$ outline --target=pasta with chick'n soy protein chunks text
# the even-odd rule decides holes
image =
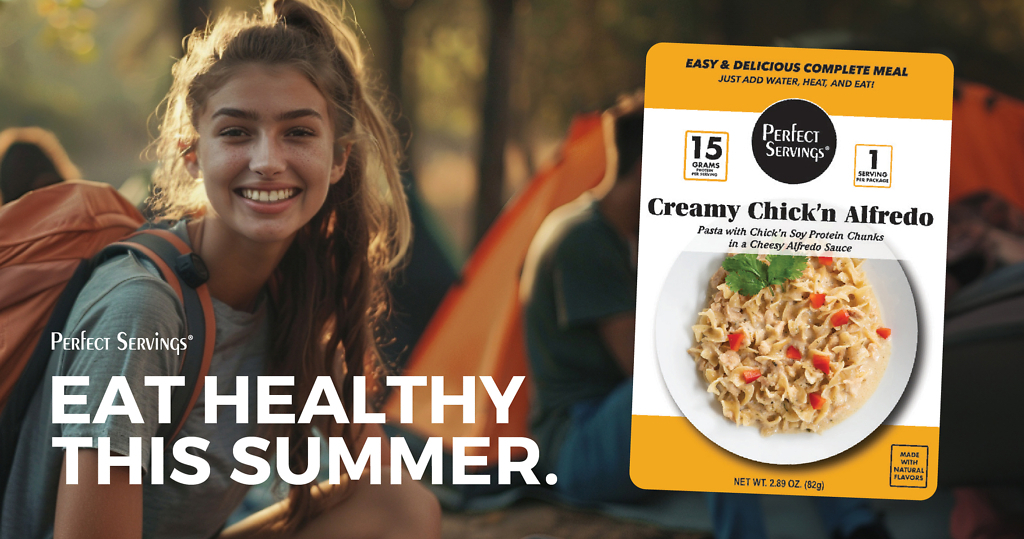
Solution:
[[[721,402],[723,416],[739,425],[757,425],[764,437],[781,432],[809,431],[819,433],[849,417],[873,394],[888,364],[890,331],[882,322],[879,306],[863,268],[863,260],[840,257],[807,257],[743,254],[729,257],[711,278],[708,307],[699,314],[698,323],[692,327],[696,343],[689,351],[710,392]]]

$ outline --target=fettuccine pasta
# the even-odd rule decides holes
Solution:
[[[756,425],[765,437],[780,432],[806,431],[821,432],[848,417],[873,393],[888,363],[890,330],[883,326],[877,301],[862,268],[862,260],[837,257],[833,259],[811,257],[801,276],[782,285],[769,286],[752,296],[745,296],[731,290],[725,282],[726,272],[720,268],[711,279],[708,307],[699,314],[698,323],[692,327],[696,345],[690,349],[700,376],[707,382],[707,391],[715,395],[725,417],[739,425]]]

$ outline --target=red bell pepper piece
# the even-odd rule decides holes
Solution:
[[[819,308],[823,306],[825,302],[825,293],[811,293],[810,296],[810,303],[813,308]]]
[[[814,353],[813,355],[812,362],[813,366],[823,372],[826,376],[830,376],[830,358],[826,355]]]
[[[832,315],[831,322],[833,327],[837,327],[848,323],[850,318],[848,313],[845,309],[841,309]]]
[[[742,346],[742,342],[745,338],[745,333],[742,331],[739,332],[730,334],[729,333],[728,338],[730,350],[734,351],[738,350]]]
[[[824,405],[825,399],[818,393],[808,393],[808,399],[813,409],[819,409]]]
[[[833,257],[829,256],[819,256],[817,257],[820,263],[827,266],[831,266],[833,262]]]
[[[746,383],[750,383],[761,377],[762,373],[758,370],[754,369],[749,369],[743,372],[743,378]]]
[[[891,333],[891,329],[889,328],[879,328],[875,330],[877,334],[884,339],[888,339],[890,337]]]
[[[799,360],[803,358],[803,355],[800,350],[793,346],[789,346],[786,350],[785,354],[789,359]]]

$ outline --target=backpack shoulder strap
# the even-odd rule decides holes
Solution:
[[[210,366],[215,342],[216,324],[211,297],[206,282],[208,275],[206,268],[201,259],[174,233],[164,229],[151,228],[141,230],[105,248],[97,255],[96,264],[110,257],[130,251],[139,255],[152,262],[159,269],[164,280],[172,287],[184,307],[188,343],[179,368],[179,375],[185,377],[185,385],[176,387],[172,390],[171,407],[172,422],[160,426],[157,433],[168,445],[177,435],[198,399]]]

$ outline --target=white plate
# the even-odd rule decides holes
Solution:
[[[655,318],[655,348],[662,373],[670,393],[681,411],[703,435],[722,448],[747,459],[770,464],[800,464],[814,462],[834,456],[854,446],[873,432],[889,415],[900,399],[911,375],[917,350],[918,325],[915,301],[907,278],[898,260],[866,260],[863,267],[880,305],[882,321],[892,329],[892,350],[888,366],[874,394],[855,412],[843,421],[820,434],[804,432],[780,433],[764,438],[756,426],[738,426],[723,416],[720,404],[699,375],[693,358],[687,351],[695,344],[691,327],[697,323],[698,313],[707,307],[708,282],[725,257],[724,253],[682,252],[670,270],[658,302]]]

